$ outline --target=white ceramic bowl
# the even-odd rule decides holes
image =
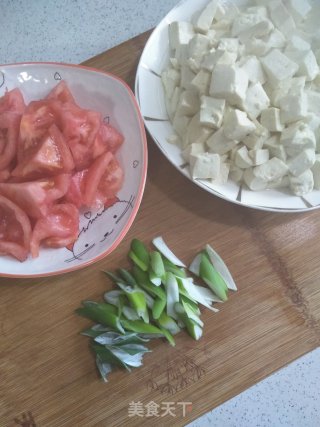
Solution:
[[[125,139],[116,156],[124,170],[125,174],[124,184],[117,196],[119,201],[110,208],[97,211],[81,211],[79,236],[72,249],[55,249],[41,248],[39,257],[34,259],[30,257],[22,263],[9,256],[0,256],[0,275],[8,277],[25,277],[46,276],[64,273],[84,267],[97,261],[108,255],[117,247],[128,231],[138,210],[144,190],[147,170],[147,149],[146,136],[143,121],[135,98],[130,88],[120,79],[113,75],[97,70],[81,66],[56,63],[27,63],[23,64],[0,65],[0,97],[4,94],[6,89],[20,88],[24,96],[26,103],[45,97],[52,88],[58,84],[61,79],[65,80],[74,96],[77,103],[82,107],[102,112],[103,117],[109,117],[109,122],[123,134]]]
[[[253,208],[270,211],[285,212],[302,212],[320,208],[320,191],[314,191],[302,197],[298,197],[285,190],[278,190],[252,191],[229,180],[225,185],[213,184],[207,180],[193,180],[178,147],[167,142],[167,138],[174,133],[166,111],[164,93],[160,77],[162,70],[166,68],[169,61],[169,51],[168,24],[174,21],[190,21],[193,15],[204,8],[209,0],[183,0],[169,12],[152,33],[143,52],[138,66],[135,84],[135,92],[147,129],[155,142],[166,157],[180,172],[199,186],[214,195],[234,203]],[[238,5],[247,4],[246,0],[233,1]],[[310,22],[310,25],[317,25],[316,22]],[[228,3],[228,0],[221,0]]]

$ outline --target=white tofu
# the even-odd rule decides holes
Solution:
[[[261,113],[261,117],[260,119],[261,125],[268,129],[271,132],[280,132],[282,131],[284,127],[280,120],[280,109],[273,107],[265,109]]]
[[[257,83],[259,82],[263,85],[266,81],[266,76],[262,67],[261,63],[256,56],[252,55],[247,57],[242,61],[241,62],[241,68],[247,73],[249,81],[253,83]]]
[[[227,20],[231,21],[240,14],[240,12],[238,8],[234,3],[230,2],[223,2],[219,1],[218,4],[215,16],[215,20],[218,22],[222,20]]]
[[[290,159],[289,158],[288,164],[289,170],[292,175],[297,176],[301,175],[303,173],[307,170],[311,168],[315,162],[315,153],[314,149],[305,149],[296,156]]]
[[[276,28],[275,29],[268,34],[268,35],[261,37],[262,40],[270,49],[275,48],[280,49],[284,48],[287,42],[285,37],[281,31]]]
[[[305,76],[307,81],[311,81],[315,79],[319,73],[319,67],[315,56],[312,50],[307,51],[287,51],[287,55],[299,65],[298,69],[296,73],[297,76]]]
[[[311,169],[313,174],[314,182],[314,188],[318,190],[320,190],[320,155],[316,155],[316,159],[314,164],[312,168]]]
[[[308,105],[306,92],[302,91],[298,94],[289,94],[279,100],[280,107],[281,111],[280,115],[281,119],[281,122],[285,124],[289,124],[297,121],[306,117],[308,112]]]
[[[247,149],[247,147],[243,146],[236,151],[235,156],[235,165],[242,169],[245,169],[251,167],[253,164],[253,162],[251,158]]]
[[[251,157],[253,164],[253,166],[261,165],[262,164],[269,160],[269,150],[267,149],[257,149],[255,150],[249,150],[249,156]]]
[[[298,70],[299,66],[285,55],[281,51],[277,49],[272,49],[265,57],[261,58],[261,62],[264,69],[270,79],[272,84],[276,84],[285,79],[292,77]]]
[[[217,59],[216,65],[220,64],[225,65],[234,65],[236,62],[238,54],[235,52],[224,51],[221,56]]]
[[[246,113],[240,110],[236,109],[232,109],[225,114],[224,125],[224,132],[227,138],[235,140],[240,141],[247,135],[253,132],[256,128],[255,124],[248,118]]]
[[[186,131],[190,121],[190,118],[185,116],[181,116],[175,115],[173,119],[172,124],[173,128],[177,134],[181,137],[183,145],[184,144],[186,143],[185,139]]]
[[[183,89],[182,88],[177,86],[174,90],[171,100],[169,100],[169,106],[167,101],[167,108],[171,119],[176,115],[176,110],[177,110],[180,98],[183,91]]]
[[[305,19],[312,9],[310,3],[306,0],[284,0],[284,3],[294,19],[297,24],[298,24]]]
[[[268,182],[267,187],[267,189],[272,189],[285,188],[289,187],[290,183],[288,175],[276,180]]]
[[[245,71],[239,68],[234,65],[230,66],[221,64],[218,64],[214,69],[212,73],[212,77],[209,92],[210,95],[214,97],[226,99],[231,105],[241,105],[246,96],[246,92],[248,87],[248,76]]]
[[[219,128],[222,124],[226,101],[222,99],[212,98],[214,97],[201,96],[200,103],[201,101],[200,108],[200,121],[203,125],[215,128]]]
[[[200,96],[203,95],[207,95],[209,92],[210,83],[211,79],[211,73],[202,69],[201,69],[191,81],[188,87],[192,90],[196,91]]]
[[[161,79],[164,87],[165,93],[167,98],[171,99],[175,88],[180,84],[180,72],[173,68],[169,68],[169,69],[163,71],[161,75]]]
[[[255,55],[259,57],[266,55],[270,49],[269,45],[259,38],[256,38],[252,37],[254,38],[249,38],[245,43],[245,51],[246,55]]]
[[[262,18],[268,18],[268,11],[266,7],[262,5],[260,6],[255,6],[247,7],[246,9],[246,13],[253,14],[257,15]]]
[[[317,141],[319,140],[318,136],[320,128],[320,116],[317,112],[316,114],[314,113],[309,112],[305,118],[303,120],[315,134]]]
[[[263,146],[263,148],[268,149],[270,154],[270,157],[275,157],[285,162],[287,161],[287,155],[284,147],[280,142],[280,137],[277,135],[273,135],[272,137],[268,138],[265,142]]]
[[[187,64],[194,73],[196,74],[200,71],[201,65],[201,63],[202,59],[198,58],[192,58],[192,57],[187,59]]]
[[[287,45],[285,49],[285,54],[289,53],[293,51],[308,51],[311,49],[311,45],[305,40],[299,36],[295,34],[293,34],[290,38]]]
[[[268,182],[277,180],[281,178],[287,174],[288,170],[288,166],[284,162],[277,158],[273,157],[266,162],[261,165],[254,167],[253,172],[255,176],[263,181]]]
[[[186,137],[187,143],[190,144],[197,142],[200,143],[204,143],[209,137],[212,134],[213,130],[204,126],[200,123],[200,113],[197,113],[190,121],[187,128]]]
[[[213,68],[215,67],[218,60],[223,54],[223,52],[215,49],[216,48],[212,48],[206,55],[204,55],[201,65],[201,67],[208,71],[212,72]]]
[[[264,127],[256,120],[252,120],[256,128],[253,132],[245,137],[242,141],[249,149],[254,150],[262,148],[265,140],[269,137],[269,131]]]
[[[209,29],[214,19],[216,14],[219,1],[217,0],[211,0],[207,5],[201,12],[200,14],[194,22],[194,25],[196,29],[200,32],[206,33]]]
[[[282,33],[286,34],[290,34],[294,31],[296,27],[295,22],[287,9],[281,1],[277,0],[273,0],[268,2],[268,7],[271,18],[274,24]]]
[[[178,105],[177,104],[176,113],[177,115],[194,116],[199,109],[200,107],[200,103],[198,95],[194,92],[190,90],[186,91],[183,91],[181,94]]]
[[[199,154],[205,153],[205,145],[206,144],[197,142],[189,145],[184,148],[181,153],[182,156],[185,161],[189,162],[190,158],[190,156],[195,156]]]
[[[250,169],[242,169],[233,164],[230,167],[229,176],[232,181],[237,182],[241,182],[245,171]]]
[[[192,156],[193,160],[190,164],[191,174],[193,179],[218,179],[220,172],[220,157],[218,154],[210,153],[201,153],[194,156]]]
[[[222,161],[220,163],[220,167],[219,174],[218,178],[212,180],[213,183],[226,184],[228,180],[230,168],[230,164]]]
[[[248,90],[247,89],[246,97],[243,103],[244,108],[250,118],[257,118],[261,113],[265,109],[269,107],[270,101],[260,82],[249,85]]]
[[[188,90],[190,87],[190,82],[195,78],[196,74],[190,69],[189,65],[185,64],[183,64],[181,68],[181,77],[180,86],[185,89]]]
[[[291,95],[297,95],[301,93],[305,87],[305,81],[306,81],[305,77],[295,77],[293,78],[286,79],[280,82],[276,88],[270,88],[269,95],[271,102],[275,107],[280,107],[280,100],[284,97],[290,92]]]
[[[251,28],[262,20],[263,18],[257,14],[245,13],[240,13],[232,23],[231,36],[234,37],[239,36],[239,34]]]
[[[218,50],[221,50],[230,52],[238,54],[239,48],[239,40],[236,38],[221,38],[218,46]]]
[[[181,146],[181,139],[177,134],[174,134],[170,135],[170,136],[166,138],[166,141],[171,144],[178,146]]]
[[[189,60],[189,56],[188,54],[189,48],[188,44],[184,44],[186,45],[178,45],[175,51],[174,56],[174,57],[176,60],[180,65],[180,67],[187,64],[188,58]]]
[[[260,178],[255,176],[253,168],[247,168],[244,172],[243,176],[243,180],[250,190],[255,191],[261,191],[266,189],[268,184],[268,182],[263,180]]]
[[[289,156],[295,156],[299,154],[303,150],[309,148],[315,150],[316,146],[316,139],[314,133],[310,128],[310,127],[303,122],[300,121],[295,123],[284,129],[281,134],[280,141],[283,146],[284,146],[286,151]]]
[[[289,176],[290,184],[290,188],[295,195],[298,196],[302,196],[309,193],[313,190],[314,185],[314,181],[313,174],[311,170],[307,170],[302,174],[296,177],[294,176]]]
[[[190,58],[197,58],[195,59],[201,58],[208,52],[210,43],[210,39],[205,35],[201,34],[195,34],[190,40],[188,46],[188,53]]]
[[[193,26],[190,22],[180,21],[174,21],[169,24],[169,41],[171,49],[175,49],[179,46],[184,45],[188,45],[188,44],[190,40],[194,35],[194,30]]]
[[[251,38],[259,38],[267,35],[274,29],[274,25],[272,23],[269,19],[260,17],[261,20],[254,25],[240,32],[238,36],[241,42],[244,43]]]
[[[227,153],[231,150],[237,145],[238,141],[233,140],[226,137],[223,130],[223,127],[222,127],[215,132],[207,139],[206,144],[210,152],[216,153],[220,155],[223,155]]]
[[[306,91],[307,97],[308,107],[308,111],[312,113],[320,115],[320,92],[312,90],[308,90]]]

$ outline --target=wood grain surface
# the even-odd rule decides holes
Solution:
[[[182,426],[247,388],[320,344],[320,272],[319,253],[320,217],[318,211],[301,214],[278,214],[246,209],[214,197],[190,182],[169,163],[150,139],[149,141],[149,163],[147,183],[141,207],[130,231],[115,252],[91,267],[72,273],[49,278],[17,280],[0,278],[0,426],[70,427],[164,425]],[[174,252],[186,262],[190,262],[194,254],[208,242],[220,253],[229,267],[239,288],[216,314],[203,309],[204,337],[197,343],[183,332],[178,335],[175,349],[160,339],[152,344],[153,352],[145,356],[144,366],[129,373],[118,370],[111,374],[107,385],[99,380],[87,339],[78,333],[91,323],[75,315],[74,311],[83,299],[101,299],[104,291],[113,286],[100,271],[130,264],[126,256],[131,239],[136,236],[148,244],[155,235],[162,235]],[[148,32],[86,62],[85,64],[114,73],[133,85],[137,63],[149,34]],[[143,416],[129,416],[133,403],[141,403],[144,411]],[[146,408],[153,402],[159,406],[159,416],[147,417]],[[183,402],[191,402],[182,416]],[[174,413],[164,415],[170,404]]]

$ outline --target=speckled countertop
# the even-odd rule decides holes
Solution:
[[[79,63],[155,26],[161,19],[178,1],[174,0],[53,0],[2,0],[0,18],[0,64],[27,61],[55,61],[73,63]],[[187,426],[190,427],[276,427],[280,426],[299,427],[318,427],[320,423],[320,349],[318,348],[227,402]]]

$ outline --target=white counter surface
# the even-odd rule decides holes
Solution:
[[[0,64],[29,61],[54,61],[72,63],[79,63],[155,26],[161,19],[178,1],[173,0],[29,0],[1,0],[0,25]],[[190,424],[187,427],[276,427],[280,426],[297,427],[320,427],[320,350],[319,348],[284,368]]]

